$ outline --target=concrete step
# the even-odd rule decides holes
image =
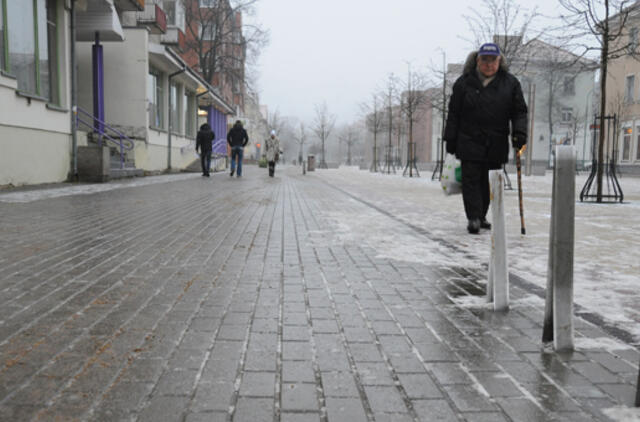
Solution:
[[[130,168],[126,168],[122,169],[118,168],[111,168],[109,171],[109,180],[118,179],[136,177],[140,177],[144,176],[144,172],[142,169]]]

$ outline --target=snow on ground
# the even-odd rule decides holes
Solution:
[[[399,174],[375,174],[352,167],[336,169],[318,171],[314,175],[366,202],[384,210],[396,218],[425,230],[431,238],[445,240],[459,249],[457,253],[410,230],[399,229],[400,223],[392,224],[389,218],[372,208],[351,209],[327,211],[325,216],[339,225],[338,239],[363,242],[376,250],[381,257],[428,264],[459,265],[475,268],[488,262],[490,250],[490,233],[484,230],[478,237],[466,233],[466,224],[461,195],[444,196],[438,181],[431,181],[431,172],[424,172],[420,178],[403,177]],[[589,174],[583,173],[576,177],[576,209],[575,232],[574,287],[575,302],[591,312],[597,313],[613,324],[631,333],[640,345],[640,225],[636,223],[640,208],[640,178],[624,177],[619,180],[625,196],[625,202],[621,204],[580,203],[578,196]],[[505,203],[508,238],[508,258],[510,271],[542,287],[546,286],[551,198],[552,172],[548,171],[545,176],[523,176],[524,208],[526,235],[521,235],[516,179],[515,175],[510,175],[514,190],[505,191]]]
[[[14,192],[0,193],[0,202],[13,203],[26,203],[39,200],[74,195],[83,195],[123,188],[149,185],[161,183],[166,183],[181,180],[201,177],[199,174],[189,173],[183,174],[153,176],[141,178],[124,179],[101,184],[64,184],[65,186],[41,189],[33,189],[19,190]]]

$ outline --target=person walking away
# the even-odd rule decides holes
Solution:
[[[200,155],[202,171],[202,175],[208,177],[210,176],[210,168],[212,149],[212,142],[215,138],[215,134],[207,123],[204,123],[200,128],[197,134],[196,143],[195,149],[197,153],[200,148]]]
[[[270,177],[274,177],[276,163],[279,159],[280,149],[280,145],[279,140],[276,136],[275,130],[272,130],[269,138],[265,141],[266,149],[266,157],[268,162],[269,174]]]
[[[507,64],[497,44],[485,43],[476,51],[469,54],[464,67],[463,74],[455,81],[449,104],[449,111],[445,128],[446,151],[461,160],[462,180],[462,193],[465,212],[468,221],[467,229],[470,234],[478,234],[480,229],[490,229],[491,225],[486,220],[490,199],[488,172],[493,169],[499,169],[507,162],[509,153],[509,133],[513,148],[520,150],[527,142],[527,106],[524,100],[521,85],[515,76],[508,72]]]
[[[233,176],[237,166],[237,177],[241,177],[242,173],[242,164],[244,148],[248,142],[248,136],[246,131],[243,127],[242,122],[238,120],[227,134],[227,141],[231,148],[231,163],[230,176]]]

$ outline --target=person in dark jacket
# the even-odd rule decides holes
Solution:
[[[508,70],[498,45],[486,42],[477,52],[472,52],[467,59],[463,73],[455,82],[449,105],[449,109],[444,136],[447,152],[455,155],[461,161],[463,202],[468,223],[467,228],[469,233],[477,234],[480,228],[490,229],[491,225],[485,220],[490,200],[488,172],[493,169],[499,169],[508,161],[509,149],[509,134],[513,147],[517,150],[521,149],[527,141],[527,108],[519,81]]]
[[[236,168],[236,161],[237,163],[237,177],[241,177],[242,173],[242,161],[244,148],[248,142],[248,136],[246,131],[243,127],[242,123],[239,119],[228,133],[227,137],[227,141],[231,148],[231,163],[230,176],[233,176]]]
[[[200,148],[200,154],[202,170],[203,176],[210,177],[210,168],[212,149],[212,142],[215,137],[215,133],[211,129],[210,124],[204,123],[200,128],[197,134],[196,143],[195,149],[197,153]]]

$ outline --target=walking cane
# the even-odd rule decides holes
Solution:
[[[525,144],[521,149],[516,152],[516,157],[517,179],[518,188],[519,206],[521,225],[521,234],[525,235],[526,231],[525,229],[523,207],[523,195],[522,191],[521,170],[521,154],[525,151],[527,146]]]

